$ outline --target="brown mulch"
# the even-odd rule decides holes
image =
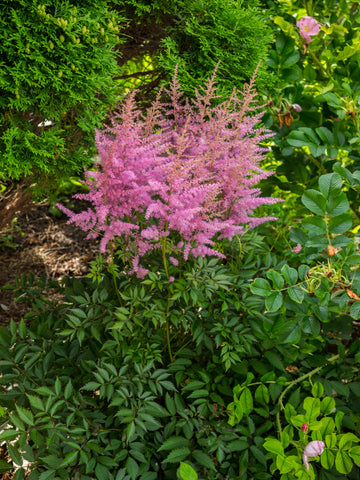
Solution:
[[[86,240],[86,234],[74,225],[66,225],[67,218],[64,214],[60,219],[49,214],[49,206],[44,204],[33,204],[30,209],[18,217],[12,229],[8,228],[0,232],[0,320],[0,325],[8,325],[11,318],[18,322],[29,309],[24,303],[15,303],[12,298],[12,292],[1,288],[5,285],[15,285],[15,279],[23,274],[28,275],[32,272],[37,279],[43,274],[54,280],[60,280],[66,276],[79,278],[85,275],[89,271],[88,262],[94,260],[99,252],[99,240]]]

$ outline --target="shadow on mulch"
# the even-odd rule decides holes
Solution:
[[[53,280],[60,280],[66,276],[81,278],[89,271],[88,265],[89,261],[94,260],[99,252],[99,240],[86,240],[86,234],[74,225],[66,225],[67,217],[58,218],[50,215],[48,206],[41,204],[34,204],[26,213],[19,217],[14,225],[12,236],[9,229],[0,232],[0,288],[5,285],[16,285],[16,277],[33,273],[36,279],[44,275]],[[17,323],[30,309],[23,303],[15,303],[12,297],[12,291],[0,290],[0,325],[7,326],[12,317]]]

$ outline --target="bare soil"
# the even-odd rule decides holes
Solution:
[[[49,206],[44,204],[32,204],[31,208],[22,215],[18,217],[12,228],[8,228],[0,232],[0,324],[6,326],[12,317],[18,323],[29,308],[23,303],[15,303],[12,297],[12,291],[1,289],[5,285],[16,286],[16,278],[24,274],[28,276],[31,272],[36,278],[46,275],[49,279],[60,280],[65,276],[81,278],[89,271],[88,262],[94,260],[99,252],[99,240],[86,240],[86,234],[74,225],[66,225],[67,219],[65,215],[60,218],[52,216],[49,212]]]

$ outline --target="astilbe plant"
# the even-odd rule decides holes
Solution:
[[[270,135],[266,130],[258,126],[262,113],[254,100],[256,96],[254,79],[244,89],[240,98],[234,90],[230,98],[219,105],[212,106],[212,102],[216,97],[215,72],[193,101],[183,100],[180,86],[175,73],[171,88],[165,92],[169,98],[169,103],[160,103],[161,92],[144,115],[137,109],[133,92],[125,102],[120,113],[114,116],[112,126],[96,133],[96,143],[99,156],[95,170],[86,172],[86,182],[90,190],[85,194],[78,194],[77,198],[84,199],[92,203],[92,208],[77,214],[63,207],[59,206],[69,217],[69,223],[73,222],[89,233],[88,238],[99,236],[100,231],[104,233],[100,246],[102,252],[113,239],[120,238],[123,242],[123,250],[132,265],[130,272],[142,278],[149,271],[140,264],[140,259],[151,250],[161,249],[166,271],[168,260],[176,265],[181,254],[186,261],[191,253],[194,257],[209,255],[224,256],[215,248],[215,241],[224,238],[229,238],[274,217],[257,218],[253,216],[254,209],[260,205],[276,203],[277,199],[260,197],[260,188],[253,188],[255,184],[273,173],[262,170],[259,165],[265,149],[258,144]]]

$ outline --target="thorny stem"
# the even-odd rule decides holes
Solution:
[[[324,368],[324,367],[340,358],[339,354],[333,356],[323,365],[316,368],[305,374],[293,381],[288,384],[281,394],[278,400],[278,410],[276,414],[276,422],[278,433],[279,440],[281,438],[282,430],[280,418],[280,413],[284,408],[283,401],[284,397],[290,388],[291,388],[295,385],[312,376]]]

